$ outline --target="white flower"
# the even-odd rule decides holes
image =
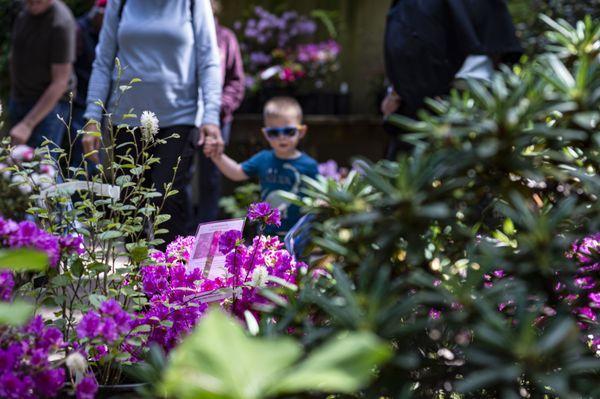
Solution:
[[[88,365],[87,361],[81,353],[77,352],[72,352],[66,359],[66,367],[70,370],[72,374],[83,374],[86,372]]]
[[[11,170],[8,169],[8,165],[4,164],[1,164],[0,167],[0,173],[2,173],[2,177],[6,180],[11,180],[12,173]]]
[[[154,136],[158,134],[159,128],[159,120],[153,112],[149,111],[143,111],[140,120],[141,124],[142,136],[144,140],[151,141]]]
[[[18,186],[19,190],[24,194],[28,194],[32,192],[32,188],[30,184],[29,183],[28,179],[21,175],[16,174],[11,177],[11,183]]]
[[[39,188],[43,189],[49,186],[53,183],[53,178],[50,176],[43,174],[42,174],[35,173],[31,174],[31,180],[35,186],[39,187]]]
[[[33,159],[35,152],[34,148],[30,147],[26,145],[18,145],[13,148],[12,153],[12,155],[11,153],[12,158],[18,161],[29,161]]]
[[[267,282],[267,279],[269,275],[267,268],[264,266],[257,266],[254,270],[252,274],[252,284],[253,286],[258,288],[265,287]]]
[[[40,169],[41,173],[46,175],[53,179],[56,174],[56,170],[52,165],[46,164],[42,164],[41,166],[40,164]]]

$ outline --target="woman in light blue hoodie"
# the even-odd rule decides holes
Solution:
[[[168,198],[162,211],[172,217],[165,225],[170,233],[162,237],[168,243],[178,235],[188,235],[191,219],[191,207],[186,188],[190,182],[189,170],[196,147],[202,145],[206,135],[216,138],[216,151],[222,151],[223,143],[219,126],[222,81],[219,52],[210,0],[109,0],[101,33],[89,85],[85,116],[88,122],[84,130],[88,132],[99,132],[104,111],[97,101],[104,103],[113,120],[113,127],[123,123],[131,124],[131,119],[120,120],[132,111],[139,116],[145,109],[154,112],[160,123],[158,138],[168,137],[174,133],[180,134],[180,139],[169,139],[168,144],[155,146],[154,155],[161,159],[160,165],[154,165],[146,178],[162,192],[164,184],[170,182],[177,159],[181,158],[173,189],[177,190],[179,194]],[[83,137],[84,151],[88,153],[101,147],[101,140],[97,135],[87,134]],[[117,84],[126,84],[135,78],[142,80],[121,95],[114,89]],[[122,75],[119,81],[115,65],[115,57],[120,60]],[[131,141],[131,135],[124,133],[116,136],[117,142],[125,136]],[[99,161],[96,155],[90,155],[91,160]]]

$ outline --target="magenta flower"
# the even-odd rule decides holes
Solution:
[[[584,307],[576,309],[576,313],[580,316],[582,316],[594,321],[596,320],[596,316],[592,309],[588,307]]]
[[[597,293],[590,293],[589,295],[589,299],[593,301],[595,304],[600,305],[600,292],[595,292]]]
[[[270,204],[266,202],[261,202],[250,205],[248,213],[248,217],[250,221],[258,221],[268,225],[281,226],[281,217],[279,209],[275,208],[272,208]]]
[[[74,236],[64,236],[59,238],[59,243],[62,250],[69,254],[76,254],[81,255],[85,253],[85,250],[83,246],[84,242],[83,238],[78,235]]]
[[[13,273],[8,270],[0,270],[0,301],[10,301],[13,291],[15,285],[14,280]]]
[[[224,233],[219,239],[219,249],[221,253],[226,254],[230,252],[237,246],[241,244],[242,236],[241,232],[236,230],[231,230]]]
[[[575,278],[575,285],[580,288],[583,289],[591,289],[595,287],[596,285],[594,278],[589,276],[585,277]]]
[[[98,390],[98,385],[93,375],[88,375],[79,382],[76,387],[76,399],[94,399]]]
[[[64,347],[62,336],[57,329],[45,326],[41,317],[37,316],[27,325],[17,330],[5,330],[0,338],[0,379],[0,398],[22,398],[55,397],[64,385],[65,381],[65,371],[61,368],[54,368],[49,359]]]
[[[123,310],[120,304],[115,299],[109,299],[101,304],[99,312],[93,311],[86,313],[80,322],[77,327],[77,333],[79,338],[99,341],[107,344],[111,344],[117,341],[122,337],[127,334],[131,327],[132,317],[127,312]]]
[[[100,315],[96,312],[92,311],[85,314],[80,322],[77,327],[77,331],[79,338],[91,338],[95,337],[99,334],[101,327],[101,321]]]
[[[433,320],[437,320],[441,318],[441,311],[437,310],[438,309],[431,308],[429,311],[429,318]]]
[[[33,378],[34,383],[36,387],[36,391],[40,397],[56,397],[64,385],[65,381],[65,370],[62,368],[58,368],[54,369],[45,370],[35,375]]]

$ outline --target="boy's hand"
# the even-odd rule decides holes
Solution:
[[[203,150],[205,156],[212,159],[213,158],[217,157],[219,155],[218,150],[218,140],[211,136],[209,136],[204,139],[204,143]]]

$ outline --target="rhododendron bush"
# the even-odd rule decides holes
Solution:
[[[118,295],[113,298],[96,293],[90,298],[91,306],[78,315],[71,313],[70,325],[63,319],[50,319],[46,328],[41,317],[37,316],[26,326],[7,330],[1,337],[0,346],[3,356],[0,376],[3,386],[0,397],[55,397],[69,384],[79,398],[94,397],[99,386],[119,382],[123,375],[122,366],[138,363],[146,356],[147,349],[152,345],[158,345],[167,352],[175,348],[201,321],[209,306],[218,306],[243,320],[251,313],[254,320],[260,320],[260,309],[273,303],[262,292],[269,289],[294,289],[297,276],[306,270],[306,265],[298,262],[285,250],[279,238],[260,235],[253,238],[250,244],[246,246],[239,231],[229,231],[220,236],[220,252],[226,254],[226,272],[223,278],[206,279],[199,268],[190,268],[190,258],[195,242],[195,237],[180,237],[168,245],[165,251],[151,250],[136,273],[128,272],[119,283],[139,293],[138,297]],[[56,236],[41,229],[29,221],[19,223],[0,218],[0,241],[4,248],[22,248],[41,251],[46,254],[49,268],[45,275],[51,276],[50,285],[62,276],[59,269],[84,254],[84,240],[79,236]],[[10,270],[0,270],[0,300],[8,302],[31,289],[30,283],[24,283],[25,276]],[[248,216],[249,220],[262,224],[280,224],[279,211],[264,203],[252,205]],[[59,357],[66,356],[66,370],[63,364],[49,361],[51,355]],[[82,275],[80,284],[93,284]],[[51,291],[44,286],[37,292]]]

